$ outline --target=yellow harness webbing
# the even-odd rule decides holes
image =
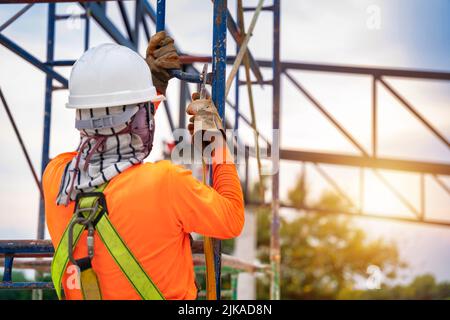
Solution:
[[[88,223],[92,223],[100,238],[117,264],[120,268],[140,297],[144,300],[163,300],[164,297],[127,246],[114,227],[108,217],[106,203],[102,192],[105,188],[107,184],[103,184],[91,193],[82,193],[77,196],[75,212],[60,241],[56,249],[51,268],[51,273],[56,292],[59,299],[62,297],[61,286],[63,275],[66,269],[71,255]],[[80,268],[80,281],[83,298],[87,300],[95,300],[102,299],[97,277],[90,264],[90,258],[91,254],[89,252],[88,263],[84,263]],[[86,257],[75,262],[82,260],[86,261]]]

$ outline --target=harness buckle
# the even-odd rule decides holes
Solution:
[[[99,207],[99,205],[98,201],[96,201],[93,207],[87,208],[80,208],[78,204],[78,202],[74,214],[78,215],[76,216],[83,219],[85,219],[80,223],[86,226],[94,220],[95,216],[98,211]],[[85,212],[89,212],[89,215],[86,217],[82,214]]]
[[[78,266],[78,264],[76,260],[73,255],[73,247],[74,243],[73,234],[74,228],[76,224],[80,224],[84,225],[85,223],[85,218],[79,217],[77,217],[70,222],[68,229],[68,257],[72,264]]]
[[[87,241],[88,257],[91,259],[93,259],[94,255],[94,227],[92,223],[89,223],[88,230]]]
[[[78,261],[74,258],[73,254],[73,250],[74,240],[73,238],[74,228],[76,224],[84,225],[84,228],[88,230],[87,241],[88,256],[89,260],[93,258],[94,254],[94,235],[96,215],[99,210],[99,201],[95,201],[95,203],[92,207],[88,208],[80,208],[79,206],[80,202],[77,198],[76,207],[74,214],[77,217],[70,222],[68,229],[68,253],[69,259],[73,265],[79,266]],[[82,213],[86,213],[86,212],[90,213],[86,216]]]

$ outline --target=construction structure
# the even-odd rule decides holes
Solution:
[[[450,164],[385,158],[378,157],[377,89],[381,86],[389,92],[443,144],[450,149],[449,140],[417,111],[407,99],[398,93],[387,80],[391,77],[401,78],[450,81],[450,73],[335,65],[314,64],[280,60],[280,0],[260,0],[256,7],[245,7],[240,0],[235,20],[227,5],[227,0],[213,0],[213,28],[213,47],[209,56],[184,56],[182,48],[178,48],[184,67],[174,75],[180,80],[179,118],[177,124],[172,115],[167,100],[165,109],[171,130],[185,127],[184,111],[189,97],[188,83],[198,83],[203,80],[194,63],[212,63],[212,72],[207,76],[212,88],[211,96],[228,128],[238,129],[241,121],[251,128],[256,129],[254,114],[250,120],[240,113],[239,86],[247,86],[251,97],[251,86],[255,84],[272,88],[272,138],[256,130],[256,143],[252,146],[245,146],[247,160],[254,156],[259,157],[259,142],[268,153],[278,152],[280,157],[272,157],[273,167],[279,168],[279,161],[292,161],[313,163],[318,171],[343,198],[351,199],[323,169],[320,164],[328,164],[361,168],[359,210],[345,212],[305,206],[296,209],[327,213],[345,214],[361,217],[371,217],[446,226],[450,226],[450,222],[430,219],[425,212],[425,175],[432,177],[450,196],[450,188],[441,177],[450,175]],[[367,75],[372,78],[371,105],[372,111],[371,140],[371,151],[366,150],[348,130],[331,115],[315,97],[291,74],[290,70],[297,70],[324,73]],[[281,89],[281,77],[285,77],[354,147],[361,154],[351,155],[276,148],[280,147]],[[155,25],[155,30],[163,30],[165,25],[165,0],[158,0],[156,9],[146,0],[132,1],[134,10],[132,20],[123,1],[78,1],[84,12],[81,16],[84,20],[84,49],[88,50],[91,29],[90,20],[94,20],[115,42],[138,51],[140,32],[144,32],[147,41],[151,35],[150,24]],[[38,1],[15,1],[20,2],[30,2],[0,26],[0,43],[7,48],[46,74],[45,89],[43,142],[41,164],[41,174],[49,161],[52,94],[55,90],[65,90],[68,86],[68,80],[58,72],[57,68],[73,66],[74,60],[54,60],[55,45],[55,31],[58,21],[71,18],[67,15],[58,15],[56,11],[57,1],[48,1],[46,61],[41,61],[1,32],[23,15]],[[4,276],[0,288],[16,288],[45,289],[52,288],[51,283],[11,283],[11,273],[14,257],[52,257],[53,248],[50,242],[44,240],[45,216],[42,198],[38,218],[37,241],[0,241],[0,256],[4,256]],[[410,209],[414,216],[410,218],[364,212],[362,202],[364,191],[364,170],[370,170]],[[255,205],[270,205],[272,212],[270,266],[269,274],[271,278],[270,295],[272,299],[280,299],[280,208],[290,206],[280,202],[280,176],[278,170],[271,177],[271,203],[259,203]],[[271,12],[273,25],[272,42],[272,60],[259,60],[247,47],[254,25],[261,11]],[[416,208],[393,187],[380,173],[381,169],[418,173],[421,175],[420,210]],[[219,240],[215,244],[216,287],[218,299],[225,294],[220,289],[221,269],[234,274],[239,271],[259,272],[267,269],[227,257],[222,258]],[[7,93],[0,90],[1,99],[21,145],[38,188],[41,192],[39,173],[33,166],[7,102]],[[227,56],[226,45],[227,31],[236,42],[237,48],[236,56]],[[123,21],[112,21],[107,14],[107,6],[117,5]],[[244,29],[243,12],[255,12],[248,31]],[[230,102],[226,97],[233,79],[235,87],[235,102]],[[244,184],[245,194],[248,190],[248,161],[246,161]],[[271,79],[264,79],[262,71],[264,67],[272,70]],[[230,105],[235,112],[231,115],[225,115],[225,104]],[[233,65],[232,74],[227,79],[226,64]],[[48,262],[37,260],[34,266],[47,266]],[[118,22],[125,26],[126,35],[117,26]],[[245,67],[245,80],[241,80],[242,71]],[[234,286],[228,295],[235,297]],[[250,72],[256,80],[251,81]]]

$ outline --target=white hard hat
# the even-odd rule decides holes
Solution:
[[[151,72],[145,60],[135,52],[127,47],[115,44],[103,44],[87,50],[77,61],[72,68],[69,83],[69,98],[66,107],[79,109],[108,107],[132,104],[151,101],[160,101],[164,99],[164,96],[158,95],[155,88],[152,83]]]

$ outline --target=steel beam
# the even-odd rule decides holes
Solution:
[[[61,83],[62,86],[66,88],[68,87],[68,80],[60,74],[50,68],[47,64],[42,62],[11,40],[2,34],[0,34],[0,43],[7,48],[19,56],[39,69],[44,72],[52,78]]]
[[[291,149],[280,149],[280,159],[292,161],[301,161],[347,166],[362,167],[378,169],[402,171],[422,173],[442,175],[450,175],[450,164],[446,164],[427,162],[404,160],[385,158],[379,158],[367,157],[343,154],[325,153],[305,151]]]
[[[450,143],[442,133],[441,133],[429,122],[402,96],[390,85],[382,78],[378,79],[382,85],[411,113],[425,126],[440,140],[448,147],[446,148],[450,148]]]
[[[332,123],[335,128],[343,134],[352,145],[360,151],[363,155],[368,156],[368,154],[365,150],[363,146],[345,129],[345,127],[338,122],[318,101],[318,100],[313,97],[311,93],[306,90],[299,82],[286,71],[283,71],[285,75],[298,90],[303,93],[303,94],[322,114],[325,117]]]
[[[365,213],[353,212],[348,210],[344,210],[323,208],[317,208],[304,206],[300,208],[298,208],[285,204],[280,205],[284,208],[288,208],[300,210],[303,210],[307,212],[316,212],[322,214],[341,214],[349,216],[361,218],[384,219],[397,221],[402,222],[418,223],[446,227],[450,227],[450,221],[444,221],[432,219],[421,219],[382,214],[370,213]]]
[[[46,76],[45,92],[44,111],[43,136],[43,142],[41,160],[41,181],[45,169],[49,161],[50,142],[51,124],[51,119],[52,107],[53,79],[48,73]],[[56,3],[49,3],[48,6],[47,40],[46,53],[46,61],[50,62],[54,60],[55,36],[55,27]],[[45,235],[45,212],[44,199],[41,197],[40,202],[37,230],[37,239],[44,239]]]
[[[238,47],[241,44],[244,39],[241,35],[239,31],[238,27],[236,23],[233,19],[231,14],[227,9],[227,27],[231,35],[235,41]],[[254,57],[249,49],[247,49],[247,53],[250,61],[250,67],[258,82],[258,83],[262,84],[263,80],[263,77],[259,67],[258,63]]]
[[[137,51],[139,48],[140,26],[142,22],[143,14],[143,0],[135,0],[135,14],[133,34],[134,44]]]
[[[0,87],[0,99],[3,105],[12,126],[17,138],[25,157],[37,187],[40,193],[42,200],[44,196],[40,180],[36,171],[33,165],[31,158],[25,145],[19,130],[11,112],[10,108],[6,100]]]
[[[22,8],[15,14],[9,19],[0,26],[0,32],[4,31],[4,30],[21,16],[33,6],[33,3],[30,3]]]
[[[132,30],[128,15],[126,7],[123,1],[117,1],[118,6],[127,34],[130,41],[135,42],[134,38],[134,34]]]
[[[102,6],[97,3],[91,2],[89,5],[90,13],[93,18],[103,29],[113,40],[119,44],[126,46],[136,51],[137,49],[134,43],[124,36],[108,17],[106,15],[104,10]],[[86,9],[88,5],[80,1],[81,6]]]
[[[450,72],[427,71],[411,70],[405,69],[383,68],[367,67],[355,66],[333,65],[306,63],[284,61],[281,65],[282,70],[292,70],[315,71],[321,72],[342,73],[350,74],[369,75],[377,77],[385,76],[392,77],[401,77],[412,78],[427,79],[446,80],[450,80]],[[262,67],[270,67],[271,61],[262,61],[258,60],[259,65]]]
[[[320,72],[349,74],[370,75],[377,77],[385,76],[390,77],[412,78],[419,79],[442,80],[450,80],[450,72],[431,71],[406,69],[387,68],[367,67],[347,65],[319,64],[288,61],[280,61],[281,71],[290,70],[315,71]],[[196,56],[190,55],[181,57],[182,62],[186,63],[203,62],[203,63],[212,61],[210,56]],[[261,68],[272,68],[272,61],[268,60],[255,60]],[[228,64],[233,64],[236,56],[227,56],[226,60]]]
[[[12,254],[17,257],[20,256],[34,257],[37,256],[41,257],[45,256],[49,257],[53,256],[54,250],[51,240],[0,240],[0,257],[8,254]]]

